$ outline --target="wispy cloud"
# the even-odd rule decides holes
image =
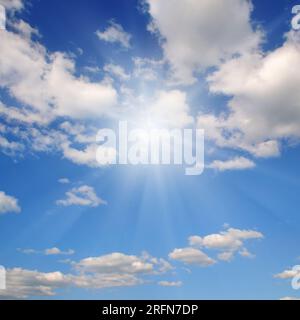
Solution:
[[[109,22],[109,26],[103,31],[98,30],[97,32],[96,30],[96,34],[99,39],[110,43],[114,43],[119,44],[123,47],[127,49],[131,48],[130,47],[130,41],[132,36],[124,30],[122,26],[114,21],[113,20]]]
[[[65,251],[60,249],[57,247],[54,247],[50,248],[42,250],[30,249],[32,248],[23,249],[19,248],[18,251],[24,254],[40,254],[48,256],[55,255],[71,255],[75,254],[75,251],[72,249],[65,250]]]
[[[180,281],[161,281],[158,283],[160,286],[167,287],[180,287],[184,284]]]

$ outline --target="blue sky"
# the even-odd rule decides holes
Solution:
[[[176,7],[174,0],[119,1],[115,0],[38,1],[0,0],[7,13],[7,29],[0,31],[0,191],[0,264],[7,269],[7,290],[0,290],[0,298],[43,299],[263,299],[300,298],[299,293],[292,288],[291,279],[298,274],[290,269],[299,263],[299,196],[300,178],[299,159],[300,116],[299,93],[300,43],[298,31],[291,30],[292,8],[298,1],[256,1],[230,0],[226,6],[218,0],[182,1]],[[115,128],[119,120],[129,120],[143,128],[146,114],[168,128],[189,126],[205,129],[205,170],[201,176],[185,176],[182,166],[100,166],[96,161],[95,137],[98,129],[110,126]]]

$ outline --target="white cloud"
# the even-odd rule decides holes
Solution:
[[[239,252],[239,253],[242,257],[253,258],[256,256],[250,252],[245,248],[244,248],[240,251]]]
[[[167,287],[181,287],[183,283],[180,281],[161,281],[158,283],[160,286]]]
[[[261,140],[252,140],[247,137],[240,129],[239,125],[235,126],[231,121],[222,114],[218,117],[214,115],[210,114],[199,114],[197,121],[197,126],[200,128],[205,130],[205,134],[207,139],[213,141],[218,147],[225,148],[229,148],[233,149],[246,151],[255,157],[260,158],[265,158],[279,156],[280,154],[280,144],[278,141],[266,138],[264,138]]]
[[[226,261],[230,261],[232,260],[234,256],[234,252],[232,251],[227,251],[219,253],[217,257],[218,257],[219,260]]]
[[[150,259],[142,257],[138,257],[133,255],[126,255],[122,253],[114,253],[98,257],[90,257],[82,260],[76,264],[76,268],[78,268],[87,272],[106,273],[126,273],[130,274],[143,273],[150,273],[154,271],[155,264]]]
[[[45,249],[44,251],[45,255],[72,255],[76,252],[74,250],[70,249],[66,251],[62,251],[62,250],[56,247],[52,247],[54,248]]]
[[[90,275],[84,274],[65,274],[59,271],[46,273],[37,271],[28,270],[20,268],[8,269],[6,275],[6,280],[7,290],[0,290],[0,297],[6,299],[25,299],[35,297],[48,297],[57,295],[57,289],[64,289],[71,287],[90,289],[98,289],[116,287],[121,287],[138,285],[143,283],[143,281],[135,276],[130,274],[94,274]]]
[[[27,109],[22,109],[10,106],[9,107],[5,106],[0,100],[0,113],[5,119],[9,121],[13,121],[22,122],[26,124],[38,123],[42,125],[48,123],[49,121],[49,117],[45,114]]]
[[[79,165],[86,165],[92,167],[98,167],[99,165],[96,160],[96,157],[97,145],[90,145],[85,148],[86,149],[80,150],[79,150],[70,146],[70,143],[66,143],[62,145],[63,154],[64,158],[65,158]]]
[[[284,279],[292,279],[298,276],[299,278],[300,276],[300,271],[296,269],[287,269],[289,270],[284,270],[284,271],[278,274],[274,275],[275,278]]]
[[[81,165],[86,165],[93,168],[102,167],[113,163],[117,153],[116,149],[109,147],[100,146],[95,144],[91,144],[87,145],[84,149],[80,150],[70,146],[70,142],[66,142],[61,145],[62,150],[64,158],[69,160],[76,164]],[[100,157],[105,155],[104,159]],[[104,162],[104,160],[108,162]]]
[[[64,184],[69,184],[70,182],[71,181],[67,178],[60,178],[58,181],[59,183]]]
[[[223,161],[219,160],[214,160],[211,164],[206,167],[214,169],[221,171],[233,170],[237,170],[250,169],[255,167],[255,163],[252,161],[246,158],[242,157],[237,157],[230,160]]]
[[[9,25],[18,33],[26,38],[30,39],[33,35],[40,37],[40,35],[38,29],[34,28],[24,21],[22,20],[12,20],[14,21],[9,21]]]
[[[256,144],[254,145],[244,146],[240,146],[245,150],[246,150],[255,156],[255,157],[262,158],[276,157],[280,155],[280,146],[278,141],[274,140],[267,140],[269,141],[264,141]]]
[[[7,29],[6,28],[6,11],[4,7],[0,5],[0,31],[3,30]]]
[[[24,5],[24,0],[0,0],[0,4],[4,6],[7,10],[18,11],[22,9],[23,9]]]
[[[130,79],[130,75],[126,73],[126,72],[122,66],[115,64],[106,64],[103,69],[104,69],[104,71],[119,79],[123,81],[129,80]]]
[[[41,254],[50,256],[51,255],[72,255],[76,252],[75,251],[71,249],[64,251],[56,247],[52,247],[54,248],[50,248],[40,251],[41,250],[31,249],[18,249],[18,251],[24,254]]]
[[[10,155],[14,155],[16,152],[21,151],[25,148],[24,147],[21,143],[13,141],[10,141],[8,140],[4,137],[0,135],[0,145],[1,151],[5,154]]]
[[[88,78],[75,76],[75,62],[63,52],[50,53],[39,43],[21,35],[16,33],[6,31],[1,34],[0,61],[0,87],[8,89],[11,96],[15,98],[26,106],[22,109],[23,117],[28,118],[27,122],[39,121],[41,118],[49,122],[59,116],[69,116],[75,118],[83,118],[100,117],[110,112],[117,102],[117,92],[110,84],[91,82]]]
[[[253,30],[250,21],[250,17],[252,9],[252,5],[250,1],[242,0],[229,0],[225,2],[217,0],[183,0],[179,1],[175,0],[145,0],[149,7],[148,10],[152,18],[150,31],[157,31],[160,35],[165,57],[171,64],[174,73],[174,77],[179,81],[189,84],[195,81],[194,73],[200,71],[204,71],[206,68],[218,65],[225,59],[229,58],[235,54],[241,54],[257,47],[261,39],[261,33]]]
[[[72,281],[71,277],[60,272],[43,273],[36,271],[32,271],[19,268],[16,268],[7,270],[6,275],[6,282],[7,290],[0,290],[0,297],[11,299],[11,298],[24,299],[30,296],[51,296],[55,295],[54,290],[60,288],[70,285]]]
[[[18,200],[15,198],[11,196],[7,195],[2,191],[0,191],[0,215],[2,214],[14,212],[18,214],[21,210],[20,206],[18,204]]]
[[[107,204],[107,203],[96,195],[95,191],[92,187],[85,185],[72,189],[66,193],[66,199],[55,201],[59,205],[66,206],[70,206],[75,205],[82,206],[97,207],[100,205]]]
[[[194,119],[189,113],[190,111],[189,106],[187,102],[187,97],[185,92],[178,90],[172,90],[168,91],[158,91],[155,96],[154,101],[148,103],[149,104],[143,112],[149,115],[149,119],[156,125],[163,128],[169,127],[174,128],[179,128],[184,127],[193,123]]]
[[[7,269],[7,290],[0,290],[0,298],[9,299],[24,299],[38,297],[46,297],[58,295],[56,290],[70,288],[97,289],[140,285],[148,281],[149,276],[157,276],[171,270],[168,262],[163,259],[152,257],[146,253],[140,256],[128,255],[121,253],[113,253],[102,256],[85,258],[78,262],[71,261],[70,265],[74,272],[65,274],[59,271],[46,273],[38,271],[19,268]],[[62,251],[56,250],[56,254]],[[143,278],[147,276],[147,280]]]
[[[135,57],[134,59],[133,57],[134,67],[133,74],[135,78],[145,81],[154,81],[158,79],[159,77],[159,71],[161,71],[161,67],[165,64],[163,60],[154,60],[145,58]]]
[[[72,137],[76,143],[77,142],[81,144],[91,144],[95,142],[96,141],[96,137],[97,129],[91,126],[86,126],[80,123],[66,121],[59,125],[59,127],[69,136],[73,136]]]
[[[109,26],[104,31],[100,31],[100,30],[96,31],[96,35],[97,35],[99,39],[110,43],[117,43],[124,47],[124,48],[129,49],[130,47],[130,41],[132,36],[128,33],[124,31],[123,27],[119,24],[113,21],[110,21]]]
[[[300,298],[294,297],[284,297],[279,300],[287,301],[290,301],[295,300],[296,301],[300,300]]]
[[[183,262],[187,264],[197,265],[205,267],[214,264],[216,261],[208,256],[203,252],[198,249],[192,248],[182,248],[180,249],[174,249],[174,251],[169,254],[169,258]]]
[[[89,72],[89,73],[100,74],[101,70],[98,66],[85,66],[84,69],[84,71]]]
[[[75,268],[81,271],[87,272],[102,273],[116,273],[139,274],[159,274],[164,273],[172,269],[172,266],[165,260],[161,258],[160,259],[153,257],[146,253],[139,257],[134,255],[128,255],[117,252],[97,257],[92,257],[86,258],[82,260],[75,264]]]
[[[220,250],[221,252],[218,256],[219,259],[225,261],[230,261],[233,257],[236,252],[239,251],[240,255],[244,257],[254,257],[244,246],[244,241],[252,239],[263,239],[263,234],[257,231],[251,230],[243,230],[231,228],[226,230],[216,234],[211,234],[203,237],[197,236],[190,236],[189,241],[190,245],[202,248]]]
[[[300,136],[299,124],[300,120],[300,95],[298,85],[300,81],[300,76],[297,71],[300,67],[300,36],[292,31],[287,34],[284,44],[272,51],[265,53],[258,51],[254,53],[234,58],[221,65],[219,69],[208,77],[210,91],[215,94],[223,94],[231,97],[228,106],[228,112],[217,116],[210,114],[198,116],[198,126],[206,128],[206,136],[220,147],[228,147],[245,150],[257,157],[271,157],[280,155],[280,149],[281,141],[291,140],[298,141]]]

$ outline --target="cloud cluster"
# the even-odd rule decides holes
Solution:
[[[157,277],[174,276],[174,267],[167,259],[154,257],[145,252],[140,255],[130,255],[119,252],[114,252],[98,256],[90,256],[77,261],[66,260],[70,268],[69,273],[63,273],[59,271],[48,273],[17,268],[7,270],[7,291],[0,291],[0,298],[19,298],[23,299],[31,297],[52,296],[57,294],[57,290],[68,288],[97,289],[117,287],[133,286],[155,281],[159,286],[168,287],[179,287],[183,285],[182,281],[170,281],[163,279],[154,279]],[[189,239],[190,246],[185,248],[176,248],[168,254],[168,258],[172,261],[177,261],[189,266],[193,266],[208,267],[215,264],[219,260],[228,261],[232,259],[233,255],[237,252],[244,257],[253,257],[244,246],[244,242],[251,239],[260,239],[264,236],[259,232],[252,230],[244,230],[230,228],[217,234],[212,234],[202,237],[192,235]],[[62,250],[56,247],[39,251],[32,249],[18,250],[27,254],[39,253],[45,255],[71,255],[75,253],[74,250]],[[218,250],[219,254],[216,259],[209,257],[202,249],[209,250]]]
[[[244,242],[251,239],[263,239],[263,234],[257,231],[251,230],[245,230],[230,228],[226,230],[216,234],[211,234],[203,237],[197,236],[190,236],[189,241],[190,245],[202,248],[218,250],[222,252],[217,256],[221,260],[227,261],[231,260],[235,253],[239,252],[241,256],[246,257],[252,256],[247,250],[244,246]]]
[[[9,106],[0,102],[0,114],[6,121],[26,123],[31,129],[36,124],[47,126],[56,119],[67,117],[74,128],[80,121],[88,123],[90,119],[109,117],[114,119],[127,118],[140,114],[139,119],[145,119],[151,113],[152,121],[167,127],[183,127],[196,123],[189,105],[190,97],[182,87],[170,88],[174,82],[187,85],[199,80],[197,74],[205,71],[208,88],[211,94],[226,96],[229,100],[226,111],[216,114],[213,109],[210,113],[197,113],[197,126],[205,130],[206,136],[216,147],[233,149],[237,152],[243,151],[243,156],[235,156],[230,159],[214,159],[207,167],[221,171],[249,169],[255,166],[255,158],[279,157],[285,141],[299,141],[299,135],[299,74],[295,71],[300,64],[299,35],[291,30],[286,36],[284,43],[272,51],[264,52],[260,46],[263,38],[262,31],[251,23],[252,2],[244,0],[230,0],[225,3],[215,0],[185,0],[181,1],[145,0],[144,4],[151,20],[149,30],[158,34],[164,57],[160,59],[134,57],[132,70],[112,60],[94,68],[104,75],[104,79],[96,82],[77,71],[75,57],[63,52],[50,52],[36,39],[40,32],[24,21],[14,18],[9,21],[10,29],[2,33],[0,52],[0,86],[23,106],[19,107]],[[47,140],[57,140],[51,150],[59,151],[63,157],[79,165],[85,165],[95,168],[100,166],[95,157],[97,147],[93,140],[80,141],[83,133],[61,127],[64,133],[58,131],[54,133],[59,139],[46,138],[42,132],[31,137],[34,151],[49,151]],[[99,39],[129,48],[132,37],[116,21],[110,21],[107,28],[96,32]],[[23,152],[26,147],[19,142],[12,140],[0,132],[0,148],[5,153],[11,155]],[[2,1],[5,5],[18,10],[22,9],[22,1]],[[171,80],[161,70],[167,69],[167,63],[171,68]],[[16,138],[22,140],[23,136],[16,133]],[[84,142],[80,146],[73,142]],[[159,85],[153,85],[154,79]]]
[[[181,83],[188,84],[195,82],[197,73],[214,66],[216,70],[208,73],[207,80],[210,92],[230,97],[227,111],[217,115],[212,113],[198,115],[198,126],[205,129],[207,138],[215,143],[219,147],[245,151],[256,158],[265,158],[280,156],[282,142],[286,139],[294,140],[299,138],[299,92],[298,87],[299,79],[298,66],[300,62],[299,53],[299,35],[291,30],[287,35],[283,45],[269,52],[264,52],[260,46],[263,40],[263,33],[259,28],[255,28],[251,20],[251,15],[253,8],[251,1],[237,0],[231,0],[224,3],[216,0],[194,1],[164,1],[146,0],[146,10],[151,16],[150,30],[159,34],[165,58],[171,65],[173,80]],[[209,166],[220,170],[243,169],[253,168],[254,163],[251,159],[237,157],[228,161],[217,160]]]
[[[215,250],[218,252],[217,259],[223,261],[229,261],[233,259],[234,255],[238,252],[241,256],[250,258],[255,257],[244,247],[244,242],[251,239],[262,239],[264,234],[253,230],[244,230],[232,228],[229,228],[216,234],[210,234],[203,237],[195,235],[188,238],[190,247],[176,249],[168,255],[171,259],[180,261],[188,265],[196,265],[206,267],[214,264],[218,261],[210,257],[204,252],[202,251],[203,249],[210,250]]]
[[[151,257],[146,253],[140,257],[127,255],[120,253],[112,253],[112,254],[96,257],[90,257],[71,264],[76,272],[69,273],[65,274],[59,271],[47,273],[19,268],[15,268],[7,270],[7,290],[0,290],[0,298],[9,299],[25,299],[31,297],[47,297],[56,295],[58,289],[65,289],[71,287],[90,289],[99,289],[117,287],[133,286],[142,284],[146,281],[144,276],[146,276],[162,274],[168,270],[166,267],[167,262],[162,259]]]

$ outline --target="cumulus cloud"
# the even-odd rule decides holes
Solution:
[[[0,215],[2,214],[16,212],[14,213],[19,213],[21,210],[20,206],[18,204],[18,200],[15,198],[6,194],[2,191],[0,191]]]
[[[16,268],[12,269],[8,269],[6,273],[6,290],[0,290],[0,297],[4,299],[24,299],[37,297],[49,297],[57,295],[57,290],[72,287],[90,289],[99,289],[115,287],[135,286],[144,282],[142,280],[133,275],[127,274],[95,274],[91,275],[81,274],[65,274],[59,271],[46,273],[37,271],[28,270],[20,268]]]
[[[144,284],[146,280],[144,276],[148,275],[157,276],[169,270],[164,267],[163,259],[152,257],[145,253],[141,257],[119,253],[113,253],[103,256],[85,258],[78,262],[71,262],[73,272],[67,273],[63,273],[59,271],[46,273],[34,270],[28,270],[20,268],[7,269],[7,290],[0,290],[0,298],[9,299],[24,299],[38,297],[48,297],[57,295],[57,290],[69,288],[97,289],[132,286]]]
[[[82,260],[77,263],[76,267],[80,269],[88,272],[111,273],[126,273],[130,274],[143,273],[149,273],[153,272],[154,268],[154,264],[150,260],[143,257],[139,257],[132,255],[126,255],[122,253],[114,253],[98,257],[90,257]]]
[[[149,30],[159,34],[165,57],[170,63],[172,67],[175,79],[180,82],[190,84],[195,81],[195,73],[217,65],[236,54],[242,54],[249,51],[257,47],[261,40],[261,33],[253,29],[250,20],[252,9],[251,1],[241,0],[229,0],[225,2],[217,0],[184,0],[180,1],[172,0],[168,1],[162,0],[145,0],[146,6],[152,19]]]
[[[237,157],[230,160],[223,161],[219,160],[215,160],[210,164],[206,167],[210,168],[215,169],[219,171],[236,170],[240,170],[253,168],[255,167],[255,163],[252,161],[244,157]]]
[[[257,141],[268,138],[273,139],[295,136],[300,136],[299,125],[300,115],[298,82],[300,81],[299,73],[295,72],[300,64],[300,47],[299,36],[291,31],[287,36],[285,43],[280,47],[266,54],[260,52],[250,55],[235,58],[225,63],[214,73],[208,77],[211,92],[225,94],[233,97],[229,103],[230,113],[227,121],[229,125],[241,130],[249,140]]]
[[[198,265],[204,267],[209,266],[215,263],[216,263],[216,261],[205,254],[205,253],[198,249],[192,248],[181,248],[179,249],[175,249],[169,254],[169,258],[171,259],[180,261],[186,264]]]
[[[51,296],[55,295],[54,290],[60,288],[70,285],[72,281],[71,277],[60,272],[55,272],[45,273],[18,268],[6,270],[6,290],[0,290],[0,297],[10,299],[25,299],[31,296],[35,297],[44,296]]]
[[[299,73],[295,71],[300,68],[300,38],[298,34],[292,31],[287,34],[283,45],[270,52],[265,53],[258,50],[255,52],[234,58],[224,63],[214,72],[208,76],[208,80],[210,91],[215,94],[222,94],[230,97],[227,112],[217,116],[210,114],[200,114],[198,118],[199,127],[206,129],[206,137],[214,142],[220,147],[226,147],[245,150],[254,156],[265,158],[279,156],[282,142],[287,141],[298,141],[300,136],[299,126],[300,116],[300,99],[298,87],[300,80]]]
[[[125,31],[121,25],[113,21],[109,21],[109,25],[104,31],[100,31],[100,30],[96,31],[96,34],[99,39],[110,43],[116,43],[127,49],[129,49],[131,45],[130,46],[130,41],[132,37],[130,34]]]
[[[42,45],[28,37],[23,36],[24,33],[17,33],[6,31],[1,34],[0,61],[0,87],[8,90],[10,95],[26,106],[21,111],[23,118],[28,118],[27,122],[31,122],[41,120],[51,121],[57,117],[69,116],[75,118],[84,118],[99,117],[111,112],[109,111],[115,106],[117,101],[117,92],[110,84],[102,82],[91,82],[88,78],[75,76],[75,62],[66,54],[62,52],[50,53]]]
[[[219,260],[229,261],[233,258],[234,254],[239,251],[240,255],[244,257],[250,257],[254,256],[244,247],[244,242],[248,240],[255,239],[263,239],[263,234],[257,231],[251,230],[243,230],[232,228],[226,230],[216,234],[211,234],[203,237],[197,236],[192,236],[188,239],[191,246],[210,249],[218,250],[222,252],[218,255]]]
[[[107,203],[96,195],[94,188],[86,185],[84,185],[77,188],[73,188],[69,191],[66,194],[66,199],[56,201],[57,204],[63,206],[70,206],[74,205],[81,206],[98,207],[100,205],[107,204]]]

